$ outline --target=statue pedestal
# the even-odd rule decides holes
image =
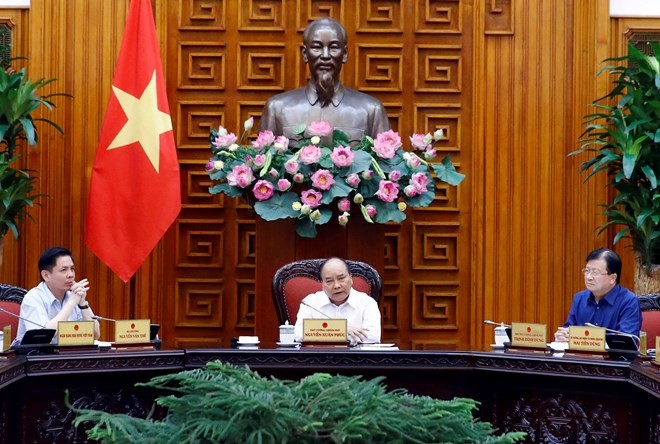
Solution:
[[[350,220],[346,227],[339,226],[335,219],[319,227],[317,237],[312,239],[297,236],[295,230],[295,220],[289,219],[267,222],[260,218],[256,220],[255,334],[259,336],[261,341],[274,342],[278,339],[278,321],[272,294],[272,280],[275,273],[282,265],[298,260],[318,258],[337,257],[365,262],[374,267],[382,277],[384,272],[384,226],[380,224],[368,224],[358,212]]]

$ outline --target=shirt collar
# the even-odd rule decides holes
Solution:
[[[305,94],[310,105],[314,106],[318,103],[319,99],[318,95],[316,91],[315,84],[310,80],[307,84],[305,90]],[[332,103],[334,107],[339,106],[344,96],[344,87],[339,81],[335,87],[335,92],[332,98]]]
[[[620,284],[616,284],[600,301],[604,301],[609,305],[613,306],[616,299],[617,299],[621,289]],[[590,291],[589,296],[589,301],[595,304],[595,299],[594,295]]]
[[[51,305],[55,301],[59,302],[50,289],[47,285],[45,281],[43,281],[38,285],[41,285],[46,294],[49,299]],[[64,304],[68,298],[70,292],[66,291],[65,293],[61,304],[64,305]]]
[[[348,305],[354,308],[356,308],[352,302],[353,301],[355,301],[355,298],[350,298],[353,293],[353,288],[351,288],[349,294],[348,298],[345,301],[345,302],[338,306],[333,303],[324,291],[324,295],[327,297],[327,303],[323,305],[331,305],[336,308],[342,307],[346,305]]]

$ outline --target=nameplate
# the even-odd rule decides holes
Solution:
[[[303,342],[347,342],[347,319],[303,319]]]
[[[569,326],[569,350],[595,351],[600,352],[605,352],[605,341],[606,329],[598,327],[574,326]]]
[[[58,346],[73,346],[94,345],[94,331],[95,321],[60,321],[57,328]]]
[[[1,345],[2,346],[2,350],[4,353],[4,351],[9,349],[11,344],[11,325],[7,325],[2,328],[3,332],[3,341]]]
[[[525,323],[512,322],[512,331],[511,346],[546,348],[547,346],[547,324]]]
[[[134,320],[117,320],[115,323],[115,343],[120,344],[146,343],[150,342],[150,319],[138,319]]]
[[[658,350],[660,350],[660,336],[656,336],[655,347],[656,352],[655,357],[655,362],[660,363],[660,355],[658,354]]]

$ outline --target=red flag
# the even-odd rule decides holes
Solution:
[[[150,0],[132,0],[116,68],[107,110],[101,133],[92,175],[86,226],[86,242],[96,255],[125,282],[135,273],[178,215],[181,207],[179,170],[156,32]]]

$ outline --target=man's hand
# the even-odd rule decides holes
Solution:
[[[87,291],[89,290],[89,284],[88,279],[85,278],[80,281],[73,284],[71,288],[71,292],[78,300],[77,304],[82,305],[85,303]]]
[[[569,332],[568,328],[560,327],[559,327],[557,331],[556,333],[555,331],[554,338],[555,342],[568,342],[569,338]]]
[[[348,336],[349,341],[353,344],[360,343],[366,341],[368,329],[348,326],[347,330]]]

